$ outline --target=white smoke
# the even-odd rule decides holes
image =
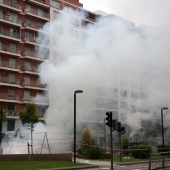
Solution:
[[[119,116],[113,115],[120,120],[120,103],[115,103],[118,101],[120,90],[127,90],[128,94],[127,99],[121,99],[129,104],[123,113],[128,117],[122,122],[132,126],[134,131],[140,128],[140,120],[153,119],[153,113],[157,112],[157,115],[160,115],[160,107],[169,106],[169,77],[168,73],[169,67],[169,49],[168,45],[170,40],[169,34],[169,30],[152,28],[146,27],[138,28],[132,23],[128,23],[121,19],[114,16],[104,17],[98,20],[97,24],[88,24],[86,27],[81,25],[80,15],[75,15],[78,20],[78,25],[72,25],[72,21],[75,16],[64,11],[62,13],[62,23],[60,18],[48,23],[44,26],[43,31],[49,33],[39,37],[43,43],[49,42],[50,49],[49,60],[42,63],[39,69],[41,81],[49,86],[49,107],[45,119],[47,127],[50,131],[54,131],[62,133],[73,133],[73,109],[74,99],[73,97],[74,91],[80,89],[84,91],[82,94],[77,94],[77,122],[95,122],[96,120],[103,123],[106,111],[112,110],[119,112]],[[142,91],[144,96],[135,100],[131,100],[131,96],[130,91]],[[132,113],[132,105],[143,110],[150,110],[147,114],[142,112]],[[39,48],[39,56],[43,56],[48,52],[47,48]],[[131,81],[136,81],[137,85],[136,89],[131,89]],[[114,96],[113,88],[118,88],[118,95]],[[126,81],[125,85],[121,87],[120,80]]]

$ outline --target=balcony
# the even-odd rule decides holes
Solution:
[[[14,110],[7,110],[6,113],[7,118],[19,118],[19,112]]]
[[[49,6],[45,4],[45,0],[36,0],[38,1],[32,0],[27,0],[30,2],[44,7],[48,8]]]
[[[45,88],[46,86],[41,84],[36,81],[24,81],[23,84],[24,87],[31,89],[43,90],[47,90]]]
[[[27,9],[27,7],[24,11],[26,15],[27,14],[33,16],[37,18],[37,17],[44,20],[49,21],[49,14],[42,11],[40,11],[33,9]]]
[[[38,74],[38,68],[34,67],[32,67],[24,66],[23,70],[24,72],[28,72],[32,74]]]
[[[0,93],[0,101],[4,101],[2,102],[6,101],[4,102],[11,102],[20,103],[22,102],[18,100],[20,100],[18,95],[13,95],[5,93]]]
[[[43,58],[41,58],[37,57],[37,53],[33,51],[27,50],[25,50],[23,54],[24,57],[25,55],[25,58],[34,59],[34,60],[43,61],[48,58],[47,56]]]
[[[36,45],[44,47],[49,48],[49,43],[48,42],[44,42],[39,38],[37,38],[29,36],[30,37],[26,36],[25,37],[24,39],[25,43],[26,43],[34,45]],[[42,42],[43,42],[43,43],[42,44]]]
[[[0,53],[2,53],[16,56],[21,56],[20,50],[16,48],[13,48],[9,46],[5,45],[0,45]]]
[[[4,85],[17,87],[20,86],[20,80],[14,80],[7,77],[0,77],[0,85]]]
[[[2,21],[6,23],[13,24],[11,25],[21,26],[21,21],[19,19],[15,19],[8,15],[0,14],[0,21]]]
[[[23,97],[22,100],[24,103],[34,102],[35,104],[40,105],[49,105],[49,102],[47,98],[42,98],[42,100],[37,100],[33,98],[35,97],[28,96],[27,97]]]
[[[19,33],[11,32],[6,30],[0,29],[0,37],[2,37],[15,40],[17,41],[21,41],[20,36],[20,34]]]
[[[0,0],[0,6],[2,6],[7,8],[18,12],[22,12],[22,8],[21,4],[18,4],[18,3],[11,0]]]
[[[43,28],[43,24],[33,23],[26,23],[28,22],[24,23],[24,27],[27,28],[31,29],[32,30],[38,31],[38,30]]]
[[[20,65],[16,64],[14,64],[7,62],[3,61],[1,62],[0,63],[0,68],[3,67],[8,70],[16,71],[20,71]]]

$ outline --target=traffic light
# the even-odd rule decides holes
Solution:
[[[106,125],[110,127],[112,127],[112,112],[107,112],[106,115],[107,116],[106,119],[107,120]]]
[[[121,134],[125,134],[125,127],[121,127]]]
[[[120,132],[121,132],[121,122],[118,122],[118,126],[117,131]]]

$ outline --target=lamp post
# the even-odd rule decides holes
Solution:
[[[163,118],[163,110],[167,110],[168,108],[167,107],[163,107],[162,109],[161,107],[161,114],[162,128],[162,143],[164,149],[164,131]]]
[[[76,94],[79,93],[83,93],[83,91],[81,90],[77,90],[75,91],[74,92],[74,163],[76,163]]]

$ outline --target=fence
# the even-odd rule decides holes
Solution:
[[[170,167],[170,152],[159,152],[161,153],[157,153],[151,154],[151,156],[149,160],[149,163],[148,170],[153,170],[161,168]]]

